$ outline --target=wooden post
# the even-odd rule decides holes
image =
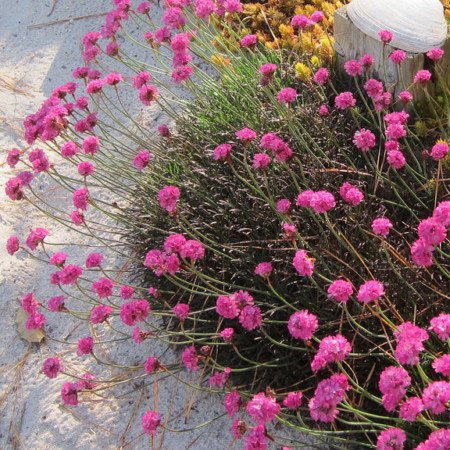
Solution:
[[[431,61],[421,52],[407,51],[407,57],[401,64],[400,68],[389,59],[389,55],[397,48],[389,44],[383,45],[380,39],[376,39],[365,33],[354,24],[347,13],[347,6],[336,10],[334,17],[335,43],[335,49],[338,56],[338,64],[341,71],[345,62],[352,59],[357,59],[366,54],[372,55],[376,61],[369,71],[370,77],[378,79],[384,82],[386,88],[393,96],[394,101],[398,98],[398,94],[404,90],[409,90],[416,100],[420,100],[425,96],[422,88],[413,84],[414,77],[418,70],[429,68]],[[450,34],[448,34],[446,42],[442,47],[445,52],[444,60],[439,62],[440,69],[450,86]]]

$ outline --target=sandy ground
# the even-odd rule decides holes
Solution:
[[[74,407],[62,404],[59,389],[69,379],[61,374],[54,380],[49,380],[40,371],[45,358],[57,355],[63,358],[66,370],[76,372],[98,370],[91,359],[76,357],[74,343],[87,332],[73,322],[49,315],[46,329],[49,335],[66,338],[66,344],[59,344],[48,339],[39,344],[29,344],[18,335],[14,319],[22,297],[32,291],[41,303],[61,293],[47,282],[52,271],[49,266],[23,256],[11,257],[5,251],[6,239],[15,234],[23,241],[30,231],[37,226],[49,228],[53,251],[63,251],[72,255],[73,263],[82,264],[91,249],[88,242],[42,214],[36,209],[24,203],[12,204],[2,188],[14,172],[5,163],[6,151],[14,147],[25,149],[20,130],[23,117],[34,112],[55,87],[71,79],[72,70],[81,64],[81,37],[88,31],[99,30],[104,20],[103,16],[91,17],[111,9],[112,2],[108,0],[0,0],[1,27],[0,32],[0,145],[1,152],[0,231],[0,448],[61,449],[117,448],[212,449],[243,448],[243,442],[232,442],[231,419],[226,416],[205,427],[185,433],[159,433],[154,441],[142,433],[140,418],[147,410],[158,407],[164,419],[170,416],[169,428],[190,429],[224,412],[222,398],[199,394],[193,399],[193,392],[171,380],[160,380],[156,383],[140,379],[100,398],[92,395],[84,396],[82,403]],[[130,342],[112,347],[107,356],[111,361],[141,365],[147,356],[142,348]],[[45,199],[64,208],[70,200],[62,191],[52,190],[53,185],[43,177],[39,177],[34,186],[45,192]],[[108,254],[108,265],[113,268],[120,268],[124,261]],[[153,127],[161,122],[158,111],[150,111],[149,124]],[[166,348],[152,347],[153,354],[162,354]],[[193,407],[187,419],[185,412],[192,399]],[[107,374],[110,378],[118,373],[112,369]]]

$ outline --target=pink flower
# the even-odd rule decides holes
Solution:
[[[49,378],[56,378],[57,375],[62,368],[60,361],[60,359],[56,358],[47,358],[43,364],[42,370],[45,375]]]
[[[189,48],[190,40],[188,34],[183,33],[179,33],[179,34],[174,35],[171,40],[170,45],[173,51],[176,52],[186,52]]]
[[[431,319],[429,329],[436,333],[441,340],[446,341],[450,336],[450,314],[441,313],[440,315]]]
[[[144,321],[148,316],[151,309],[149,304],[147,300],[143,299],[137,299],[139,300],[134,300],[128,303],[123,304],[120,308],[120,317],[123,323],[130,326],[134,326],[138,321]]]
[[[404,431],[399,428],[391,428],[381,432],[377,440],[377,450],[403,450],[403,444],[406,440],[406,435]]]
[[[213,158],[215,160],[228,161],[229,163],[230,159],[230,155],[232,148],[232,146],[228,144],[222,144],[220,145],[214,149],[214,153]]]
[[[100,267],[101,263],[102,263],[103,257],[101,254],[97,253],[92,253],[90,254],[89,254],[85,262],[86,267],[89,268]]]
[[[132,84],[136,89],[140,89],[146,84],[151,81],[152,77],[151,76],[148,72],[140,72],[139,74],[132,77]]]
[[[436,161],[438,161],[442,159],[447,155],[450,150],[450,147],[445,143],[436,143],[432,148],[431,153],[431,157]]]
[[[157,359],[153,357],[148,357],[144,364],[144,369],[146,373],[150,374],[156,371],[161,367],[159,362],[158,359]]]
[[[82,356],[82,355],[91,353],[93,349],[94,345],[93,338],[91,337],[85,337],[87,338],[83,338],[78,341],[77,354],[78,356]]]
[[[16,148],[14,148],[8,152],[7,159],[7,163],[11,168],[15,168],[16,164],[19,162],[20,156],[20,150]]]
[[[64,310],[65,308],[64,302],[66,297],[62,296],[56,296],[49,299],[48,305],[49,309],[53,312],[60,312]]]
[[[188,317],[189,311],[189,305],[180,303],[179,303],[172,308],[172,312],[176,315],[178,319],[183,320],[184,320]]]
[[[434,217],[436,221],[447,227],[450,227],[450,201],[444,201],[440,203],[439,203],[437,207],[435,209],[433,213],[433,217]]]
[[[310,19],[310,21],[314,23],[316,23],[321,22],[324,18],[324,13],[321,11],[315,11],[311,14]]]
[[[328,115],[329,113],[328,107],[325,105],[321,105],[319,109],[319,115],[322,117],[324,117]]]
[[[450,354],[445,354],[440,358],[438,358],[433,361],[432,366],[436,373],[442,373],[444,376],[449,377],[450,375]]]
[[[37,311],[39,306],[39,303],[36,299],[33,293],[27,293],[23,298],[21,302],[22,307],[28,314],[32,314]]]
[[[382,111],[382,110],[387,108],[390,104],[392,99],[392,94],[389,92],[383,92],[379,97],[375,97],[374,99],[375,103],[375,110],[378,111]]]
[[[63,402],[67,405],[75,405],[79,404],[77,396],[79,390],[76,384],[74,383],[67,382],[62,386],[61,390],[61,394]]]
[[[265,278],[268,278],[271,274],[273,270],[273,265],[269,262],[263,262],[259,264],[255,267],[254,274],[259,275]]]
[[[307,190],[300,193],[297,198],[296,204],[302,207],[311,207],[311,201],[312,197],[314,194],[314,192],[310,190]]]
[[[95,169],[93,165],[89,162],[87,161],[83,161],[78,164],[77,168],[80,175],[85,176],[91,175],[93,174]]]
[[[245,439],[244,450],[267,450],[267,445],[268,439],[266,433],[265,424],[257,424],[249,433]]]
[[[93,310],[91,314],[91,323],[96,324],[104,322],[107,318],[109,314],[113,311],[113,308],[107,305],[97,305]]]
[[[283,401],[283,405],[290,409],[295,410],[296,410],[301,406],[302,400],[303,395],[302,392],[289,392],[287,398]]]
[[[6,184],[5,191],[9,198],[14,201],[15,200],[20,200],[22,199],[24,194],[22,188],[24,185],[23,181],[18,177],[15,177],[9,180],[8,180]]]
[[[243,436],[247,430],[247,429],[246,425],[244,421],[240,419],[236,419],[233,421],[232,428],[232,432],[233,436],[237,439],[242,439]]]
[[[16,236],[12,236],[8,238],[6,245],[7,252],[12,256],[13,255],[19,250],[20,246],[18,238]]]
[[[172,186],[166,186],[159,191],[158,198],[161,207],[165,208],[169,212],[173,213],[176,209],[177,203],[180,197],[180,191],[178,187]]]
[[[258,306],[246,305],[242,310],[239,317],[239,321],[244,328],[251,331],[261,326],[262,322],[262,318],[260,309]]]
[[[131,298],[134,294],[134,290],[133,288],[129,286],[123,285],[120,289],[120,295],[122,299],[126,300]]]
[[[263,75],[268,76],[272,76],[274,72],[278,69],[277,65],[270,63],[266,63],[261,66],[258,71],[260,73]]]
[[[279,103],[291,103],[295,101],[296,100],[297,94],[296,90],[291,88],[284,88],[278,93],[278,97],[277,98]]]
[[[384,218],[376,218],[372,223],[372,229],[375,235],[387,236],[389,233],[389,229],[393,227],[392,223],[388,219]]]
[[[270,158],[267,154],[263,153],[259,153],[254,156],[252,167],[256,169],[260,169],[264,170],[268,166],[270,162]]]
[[[310,340],[312,337],[314,332],[318,327],[318,320],[316,316],[310,313],[306,310],[302,310],[294,313],[290,316],[288,323],[288,329],[290,333],[293,337],[297,339]]]
[[[425,87],[427,83],[431,78],[431,72],[430,72],[427,70],[419,70],[416,74],[413,81],[415,82],[413,83],[420,83]]]
[[[27,330],[32,330],[41,329],[45,323],[46,321],[45,316],[42,314],[36,311],[35,311],[30,314],[25,324],[25,326]]]
[[[58,252],[58,253],[53,254],[49,261],[49,265],[63,266],[66,260],[68,255],[67,254],[62,252]]]
[[[381,30],[378,34],[378,35],[381,39],[383,43],[387,44],[388,43],[393,39],[393,35],[390,31],[386,30]]]
[[[362,74],[363,68],[362,64],[356,60],[349,60],[344,64],[344,68],[348,75],[355,77]]]
[[[84,140],[82,144],[82,148],[85,154],[95,154],[99,149],[99,142],[100,138],[97,136],[89,136],[84,139]]]
[[[97,385],[98,384],[93,381],[96,379],[95,375],[94,375],[90,373],[85,373],[82,378],[78,380],[76,384],[77,388],[80,392],[81,391],[88,389],[94,389]]]
[[[42,228],[37,228],[34,230],[32,230],[26,240],[26,245],[32,250],[36,250],[36,249],[39,243],[43,244],[44,239],[49,233],[46,229]]]
[[[283,214],[288,214],[291,206],[291,202],[289,200],[285,199],[281,199],[281,200],[277,202],[277,211]]]
[[[186,243],[186,239],[180,234],[174,234],[167,237],[164,243],[164,249],[167,254],[176,253],[181,251],[183,247]]]
[[[74,265],[68,264],[70,265],[65,266],[59,273],[59,282],[64,285],[69,285],[73,284],[77,281],[78,277],[82,275],[83,271],[81,267]]]
[[[295,15],[291,20],[291,26],[296,27],[297,27],[300,29],[304,28],[310,25],[310,21],[309,20],[306,16],[299,14],[297,15]]]
[[[151,6],[152,5],[148,2],[142,2],[137,6],[136,11],[139,14],[148,14],[150,10]]]
[[[199,370],[200,368],[198,365],[199,357],[196,353],[196,351],[194,345],[189,346],[191,347],[186,348],[183,352],[182,356],[182,360],[186,368],[190,370],[195,371]]]
[[[240,43],[242,47],[248,47],[253,48],[256,44],[257,40],[257,36],[255,35],[247,35],[242,38]]]
[[[180,83],[189,79],[193,72],[193,68],[191,66],[185,65],[178,65],[172,73],[172,77],[175,83]]]
[[[155,36],[155,41],[159,43],[168,42],[170,42],[170,40],[172,33],[169,27],[164,27],[157,30],[156,29]],[[146,39],[150,41],[151,36],[147,36]]]
[[[240,139],[243,144],[246,145],[257,137],[257,133],[251,129],[247,128],[242,129],[237,132],[236,131],[236,136]]]
[[[86,93],[88,94],[92,94],[99,93],[102,89],[104,85],[105,84],[103,80],[99,79],[93,79],[87,84],[86,89]]]
[[[364,198],[364,196],[362,192],[358,189],[347,182],[345,182],[340,188],[340,194],[343,200],[349,203],[354,206],[356,206],[361,203],[361,202]]]
[[[402,152],[397,150],[392,150],[387,153],[387,161],[394,169],[398,170],[404,167],[406,163],[406,160]]]
[[[144,432],[145,433],[151,436],[155,436],[157,431],[157,427],[160,425],[161,421],[161,416],[159,412],[153,411],[147,411],[143,417],[142,417],[141,421]]]
[[[137,168],[139,170],[143,170],[149,164],[150,152],[143,150],[136,155],[133,160],[133,166]]]
[[[232,417],[238,412],[242,403],[241,397],[237,391],[233,391],[231,392],[225,396],[224,404],[228,414]]]
[[[164,124],[158,127],[158,131],[162,137],[166,138],[170,138],[170,133],[169,129],[166,124]]]
[[[112,72],[110,73],[104,77],[104,80],[105,84],[113,86],[117,85],[119,82],[124,81],[123,77],[121,74]],[[113,55],[115,56],[119,53],[115,51],[112,53],[116,53]],[[114,44],[117,45],[116,49],[117,51],[119,47],[118,44]],[[111,56],[109,53],[107,54]]]
[[[385,133],[387,138],[390,139],[397,140],[401,138],[406,136],[407,133],[402,124],[399,124],[393,123],[389,125],[388,126]]]
[[[372,55],[368,54],[364,54],[360,59],[360,62],[367,71],[375,62],[375,60]]]
[[[416,397],[410,397],[403,402],[400,407],[399,416],[400,417],[407,421],[414,422],[416,418],[424,409],[423,403],[420,398]]]
[[[82,79],[86,78],[89,72],[89,67],[77,67],[73,72],[72,74],[75,79]]]
[[[186,19],[181,8],[177,7],[167,8],[164,13],[163,20],[164,24],[174,29],[181,28],[186,24]]]
[[[394,64],[399,64],[399,65],[405,60],[406,56],[406,52],[402,50],[394,50],[389,56],[389,57]]]
[[[335,198],[332,194],[326,191],[317,191],[311,196],[310,205],[316,213],[323,213],[327,211],[336,206]]]
[[[437,381],[429,384],[424,390],[422,394],[422,400],[425,408],[431,410],[435,414],[439,414],[447,410],[446,405],[450,400],[450,383],[446,381]]]
[[[363,151],[367,151],[374,146],[375,146],[375,136],[370,130],[366,130],[364,128],[360,130],[355,132],[353,142],[356,146],[358,148],[362,150]]]
[[[274,421],[276,417],[280,412],[281,406],[275,401],[277,400],[269,396],[266,397],[265,393],[261,392],[253,396],[253,397],[247,404],[246,408],[247,412],[254,421],[259,424],[264,424],[270,421]]]
[[[133,330],[132,335],[133,341],[138,344],[142,343],[150,334],[151,336],[153,332],[149,332],[147,333],[143,331],[138,327],[135,327]]]
[[[335,98],[335,104],[338,109],[342,109],[343,110],[347,109],[356,105],[356,99],[354,99],[353,94],[350,92],[344,92],[340,94]]]
[[[148,106],[150,105],[153,100],[154,102],[159,94],[159,93],[156,88],[152,85],[145,85],[140,89],[139,98],[143,104]]]
[[[64,157],[71,157],[73,156],[80,151],[80,149],[74,142],[70,141],[67,141],[61,148],[61,155]]]
[[[427,57],[431,59],[436,62],[437,61],[443,58],[444,52],[442,49],[438,48],[433,48],[426,53]]]
[[[343,280],[335,280],[329,287],[327,291],[328,293],[328,298],[332,298],[336,300],[336,301],[340,301],[347,304],[348,299],[354,292],[353,288],[351,283]]]
[[[399,93],[399,98],[403,103],[405,106],[408,102],[412,101],[413,97],[412,94],[407,91],[403,91]]]
[[[447,236],[446,227],[433,217],[431,217],[421,221],[418,227],[418,232],[419,238],[423,240],[426,244],[435,245],[439,244],[445,240]]]
[[[433,264],[432,254],[434,250],[434,246],[426,242],[422,239],[418,239],[418,240],[414,242],[411,248],[411,256],[414,263],[419,266],[429,266]]]
[[[390,366],[381,373],[379,381],[379,388],[383,395],[382,399],[385,409],[389,412],[394,411],[398,403],[399,403],[406,393],[406,388],[411,385],[411,379],[405,369],[401,367]]]
[[[384,286],[383,284],[379,282],[374,280],[370,280],[360,286],[357,296],[358,301],[365,303],[369,303],[379,298],[384,295],[385,295]]]
[[[76,208],[80,209],[84,212],[87,208],[87,205],[89,200],[87,187],[83,187],[85,188],[78,189],[74,192],[72,197],[73,205]]]
[[[217,372],[209,378],[209,385],[212,387],[216,387],[214,386],[220,387],[224,386],[228,380],[231,369],[227,367],[228,368],[225,368],[223,372]]]
[[[322,339],[319,345],[319,349],[315,356],[311,364],[311,367],[314,373],[326,366],[327,362],[334,362],[343,361],[347,357],[351,350],[351,346],[347,339],[339,334],[334,336],[328,336]]]
[[[187,240],[183,246],[179,253],[182,258],[190,258],[191,262],[193,262],[204,257],[205,250],[202,244],[195,240]]]
[[[424,350],[423,341],[427,340],[429,336],[427,332],[419,327],[416,326],[410,322],[405,322],[397,327],[399,331],[393,331],[398,344],[395,350],[395,356],[400,364],[409,364],[413,365],[419,362],[419,353]]]
[[[298,250],[295,255],[293,259],[293,264],[298,273],[303,276],[312,276],[314,271],[314,265],[315,259],[308,257],[306,250]]]
[[[316,421],[329,422],[333,422],[338,414],[336,407],[343,399],[346,391],[350,390],[351,388],[348,384],[348,378],[343,374],[334,374],[328,379],[326,379],[319,382],[315,391],[314,396],[308,403],[308,407],[310,411],[311,418]]]
[[[231,343],[234,335],[234,329],[232,328],[226,328],[220,332],[220,335],[225,342],[227,343]]]
[[[374,99],[378,98],[379,97],[383,94],[383,83],[380,81],[374,79],[370,79],[364,84],[364,88],[366,91],[368,96]]]
[[[208,16],[214,11],[216,7],[215,3],[211,0],[197,0],[195,6],[195,14],[196,14],[198,18],[204,18]]]

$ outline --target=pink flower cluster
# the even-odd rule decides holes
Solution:
[[[430,325],[429,329],[436,333],[441,340],[445,341],[450,338],[450,314],[442,313],[435,317],[430,320]]]
[[[180,197],[180,191],[178,187],[174,186],[166,186],[160,190],[158,194],[158,199],[160,203],[160,206],[167,210],[167,211],[173,214],[176,210],[177,203]]]
[[[383,395],[382,399],[385,409],[389,412],[394,411],[396,407],[406,393],[406,388],[411,385],[411,379],[405,369],[401,367],[390,366],[381,373],[379,381],[379,388]]]
[[[306,310],[302,310],[296,312],[291,315],[288,321],[288,329],[290,333],[293,337],[297,339],[310,340],[312,337],[314,332],[318,327],[318,320],[316,316],[310,313]]]
[[[40,304],[35,298],[33,293],[29,293],[24,296],[21,303],[23,310],[29,315],[25,324],[26,330],[31,330],[42,329],[43,325],[45,324],[46,320],[45,316],[38,311]]]
[[[397,341],[397,346],[395,351],[395,355],[400,364],[408,364],[415,365],[419,360],[418,356],[420,352],[424,350],[423,341],[427,340],[430,337],[426,331],[410,322],[405,322],[397,327],[399,331],[394,331],[394,335]]]
[[[268,422],[273,421],[280,412],[281,407],[272,396],[266,396],[266,394],[261,392],[253,396],[253,397],[247,404],[246,408],[247,412],[254,421],[258,424],[264,424]]]
[[[222,295],[217,298],[216,305],[216,310],[218,314],[228,319],[233,319],[239,317],[239,321],[243,327],[250,331],[259,327],[262,323],[261,311],[259,307],[254,305],[254,301],[248,292],[241,290],[240,291],[233,293],[228,296]]]
[[[303,276],[312,276],[314,271],[314,265],[315,259],[308,256],[306,250],[298,250],[295,255],[293,259],[293,264],[298,273]]]
[[[157,427],[160,425],[161,421],[161,416],[159,412],[153,411],[147,411],[145,415],[142,417],[141,421],[144,432],[145,433],[151,436],[155,436],[156,435]]]
[[[263,135],[260,141],[260,146],[264,149],[271,150],[273,154],[280,162],[284,162],[292,156],[292,151],[286,143],[280,138],[276,135],[272,133],[268,133]]]
[[[351,350],[351,346],[347,339],[339,334],[334,336],[328,336],[322,339],[319,345],[319,349],[310,365],[314,373],[326,366],[326,363],[342,361],[348,356]]]
[[[200,369],[198,365],[199,357],[196,352],[195,347],[194,345],[191,345],[184,350],[182,354],[182,359],[183,363],[188,370],[196,371]]]
[[[315,192],[310,190],[307,190],[300,193],[297,198],[297,205],[304,207],[310,207],[317,213],[322,213],[326,212],[336,206],[335,198],[330,192],[324,191],[319,191]]]
[[[348,299],[354,292],[353,288],[351,283],[343,280],[336,280],[329,286],[328,291],[328,297],[334,299],[343,303],[347,303]]]
[[[337,406],[344,398],[346,391],[350,390],[347,377],[343,374],[334,374],[328,379],[322,380],[318,385],[314,393],[314,397],[311,398],[308,404],[308,407],[310,411],[311,418],[316,421],[329,422],[333,422],[337,416],[338,412]]]
[[[358,130],[360,131],[355,132],[353,142],[356,146],[358,148],[362,150],[363,152],[368,151],[373,147],[375,146],[375,135],[369,130],[367,130],[363,128],[364,129]]]
[[[369,280],[360,286],[357,296],[358,301],[365,303],[369,303],[376,300],[382,296],[385,295],[384,286],[383,284],[377,281],[373,280]]]
[[[419,239],[412,244],[411,251],[412,261],[419,266],[429,266],[433,264],[432,255],[435,249],[434,245],[438,245],[444,241],[447,237],[447,229],[450,225],[450,201],[440,202],[433,212],[433,216],[426,219],[422,220],[418,227],[418,231]]]
[[[129,326],[133,326],[139,321],[144,321],[148,316],[151,310],[150,305],[148,301],[144,299],[139,299],[123,304],[120,308],[120,317],[123,323]]]
[[[406,435],[404,431],[399,428],[395,427],[382,431],[379,436],[377,440],[377,450],[403,450],[403,445],[406,440]]]
[[[364,195],[359,189],[347,182],[345,182],[340,188],[340,194],[343,200],[349,203],[354,206],[356,206],[360,204],[364,198]]]

